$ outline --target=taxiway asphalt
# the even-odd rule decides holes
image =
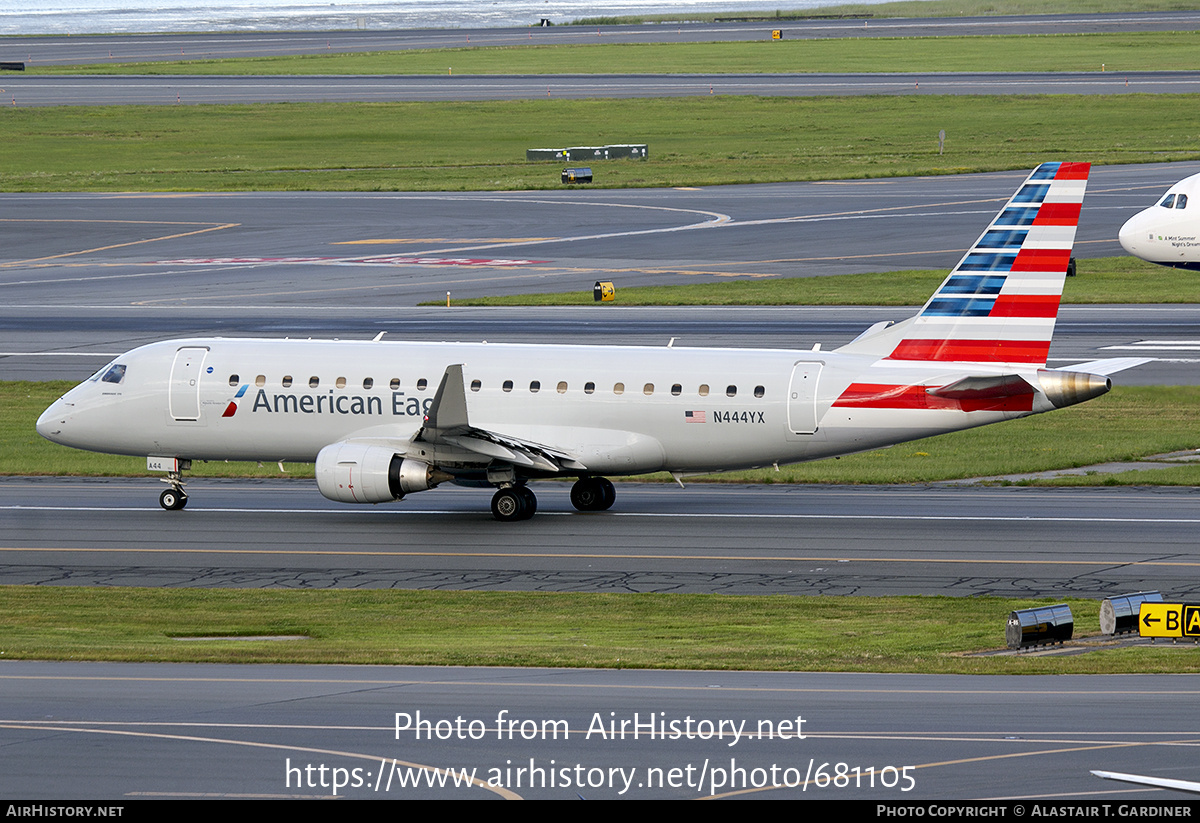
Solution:
[[[1068,677],[951,677],[904,675],[350,666],[138,665],[8,661],[0,664],[5,785],[27,797],[71,799],[329,798],[335,778],[360,784],[340,787],[337,797],[388,799],[577,799],[716,798],[867,799],[919,804],[925,813],[947,816],[927,804],[940,799],[1025,800],[1024,813],[1040,817],[1068,805],[1149,808],[1188,806],[1187,800],[1147,788],[1102,782],[1088,771],[1101,768],[1189,780],[1195,777],[1189,753],[1198,743],[1197,681],[1176,676]],[[476,784],[429,788],[434,768],[475,769]],[[678,737],[633,736],[632,722],[653,719],[681,732]],[[417,712],[436,731],[416,737]]]
[[[0,95],[14,106],[223,104],[244,103],[323,102],[489,101],[737,95],[792,97],[878,95],[1035,95],[1192,94],[1200,91],[1200,72],[981,73],[796,74],[598,75],[328,76],[12,76],[1,78]]]
[[[619,484],[617,505],[607,514],[579,514],[569,506],[567,483],[536,483],[539,513],[527,523],[498,525],[488,511],[489,491],[446,486],[384,506],[349,507],[324,500],[312,481],[192,480],[188,509],[164,512],[156,502],[163,485],[152,479],[0,478],[0,584],[266,588],[378,588],[826,595],[991,595],[1013,597],[1103,597],[1153,589],[1187,603],[1199,596],[1196,489],[998,488],[927,486],[867,487]]]

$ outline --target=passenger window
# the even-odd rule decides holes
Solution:
[[[338,377],[335,382],[336,388],[343,389],[345,388],[347,382],[345,377]]]
[[[625,387],[622,382],[617,382],[614,386],[613,390],[614,394],[619,395],[623,394]]]
[[[511,392],[513,388],[513,381],[509,380],[505,380],[502,385],[502,390],[505,392]]]
[[[373,378],[368,377],[363,379],[363,384],[362,382],[363,389],[368,390],[373,387]]]
[[[417,381],[416,387],[418,391],[425,391],[428,385],[428,381],[424,378],[422,378]]]
[[[681,384],[673,384],[671,388],[671,394],[674,396],[680,396],[682,389]]]
[[[286,375],[281,379],[281,384],[284,388],[288,388],[292,386],[293,380],[292,376]]]
[[[708,396],[709,392],[709,386],[706,384],[701,384],[698,390],[698,394],[703,397]]]
[[[735,397],[737,393],[737,389],[736,385],[728,385],[726,391],[726,395],[729,397]]]
[[[646,383],[643,389],[643,393],[648,396],[654,393],[654,383]]]
[[[561,394],[566,393],[568,386],[567,381],[560,381],[557,385],[557,392]]]
[[[398,390],[400,388],[401,382],[398,378],[392,378],[389,385],[391,390],[394,391]]]
[[[264,375],[258,375],[255,380],[255,384],[257,387],[261,387],[265,386],[266,379]]]
[[[595,383],[590,381],[585,384],[584,389],[585,394],[593,394],[595,390]]]
[[[1176,196],[1176,200],[1175,209],[1182,209],[1186,208],[1188,199],[1186,194],[1180,194]]]
[[[319,387],[319,378],[316,376],[311,376],[308,384],[310,388],[315,388]]]
[[[481,387],[481,380],[476,379],[471,382],[471,389],[474,393],[480,391]]]
[[[540,381],[535,380],[530,382],[529,389],[531,393],[537,393],[540,389]]]
[[[1168,209],[1173,208],[1174,203],[1175,195],[1167,195],[1165,199],[1161,202],[1161,206]]]
[[[239,374],[231,374],[229,378],[229,386],[237,386],[239,382]]]
[[[760,385],[755,387],[754,391],[754,395],[756,398],[760,398],[764,397],[765,391],[764,386]]]

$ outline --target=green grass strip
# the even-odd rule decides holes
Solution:
[[[453,299],[453,306],[571,306],[592,305],[600,312],[611,306],[736,306],[845,305],[914,307],[922,305],[949,273],[944,268],[818,277],[777,277],[748,280],[722,280],[671,286],[627,286],[618,278],[613,302],[595,304],[591,284],[576,291]],[[1064,304],[1119,304],[1200,303],[1200,277],[1130,257],[1078,259],[1076,277],[1067,280],[1063,298]],[[428,301],[420,305],[445,305],[440,301]]]
[[[0,191],[491,190],[561,188],[559,163],[525,163],[526,148],[642,142],[650,145],[650,160],[594,163],[597,184],[606,187],[661,187],[943,174],[1032,168],[1050,158],[1108,164],[1200,159],[1192,113],[1197,97],[1187,95],[781,98],[703,96],[690,98],[626,100],[551,100],[469,103],[316,104],[20,108],[7,109],[0,121],[0,140],[6,148]],[[945,156],[936,153],[939,128],[947,132]]]
[[[709,481],[772,483],[909,483],[1046,471],[1137,459],[1152,455],[1200,447],[1200,387],[1120,387],[1120,374],[1113,379],[1118,385],[1110,394],[1077,406],[1027,418],[898,445],[888,449],[792,466],[709,476]],[[70,383],[0,383],[0,473],[17,475],[148,476],[143,458],[113,456],[77,451],[43,440],[32,428],[37,417]],[[281,474],[276,463],[196,463],[188,476],[311,478],[311,464],[285,464],[286,474]],[[1140,472],[1148,485],[1162,472]],[[1094,476],[1089,479],[1094,486],[1109,482],[1106,477]],[[649,479],[670,480],[666,475],[653,475]]]
[[[764,30],[764,40],[747,42],[615,44],[412,50],[384,52],[184,61],[31,67],[31,74],[208,75],[400,75],[719,74],[765,74],[831,72],[1069,72],[1193,70],[1200,68],[1200,32],[1152,32],[1108,34],[789,40],[772,41]]]
[[[0,610],[5,616],[0,642],[2,658],[185,662],[544,666],[557,667],[909,672],[962,674],[1191,672],[1200,670],[1200,657],[1167,646],[1105,651],[1073,657],[964,657],[965,652],[1002,648],[1008,612],[1048,601],[941,597],[839,598],[650,594],[572,594],[418,591],[311,591],[0,586]],[[1098,634],[1098,601],[1070,600],[1078,637]],[[300,640],[183,640],[179,638],[260,636],[301,635]]]
[[[883,18],[981,17],[985,16],[1042,14],[1123,13],[1154,11],[1190,11],[1196,8],[1194,0],[1064,0],[1049,8],[1044,0],[907,0],[876,4],[844,4],[813,9],[783,10],[778,9],[750,10],[737,14],[728,12],[708,13],[682,12],[658,15],[634,15],[584,18],[573,21],[577,25],[627,24],[649,22],[709,22],[719,18],[778,18],[782,20],[824,16],[849,15]]]

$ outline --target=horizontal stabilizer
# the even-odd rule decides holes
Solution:
[[[1125,357],[1123,358],[1111,358],[1097,360],[1061,367],[1065,370],[1083,372],[1104,375],[1109,375],[1154,361],[1154,358],[1144,357]]]
[[[1106,779],[1135,784],[1175,790],[1195,794],[1200,794],[1200,782],[1161,778],[1096,770],[1091,770],[1092,775]]]

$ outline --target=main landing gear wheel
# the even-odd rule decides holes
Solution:
[[[172,488],[164,491],[160,496],[159,502],[163,509],[171,511],[183,509],[186,505],[188,500],[187,495],[176,489]]]
[[[570,497],[573,506],[580,511],[606,511],[615,503],[615,488],[610,481],[602,477],[585,477],[578,480],[572,487]]]
[[[527,519],[533,516],[537,508],[537,502],[535,494],[524,485],[498,489],[491,501],[491,509],[495,519],[504,522],[509,522]]]

